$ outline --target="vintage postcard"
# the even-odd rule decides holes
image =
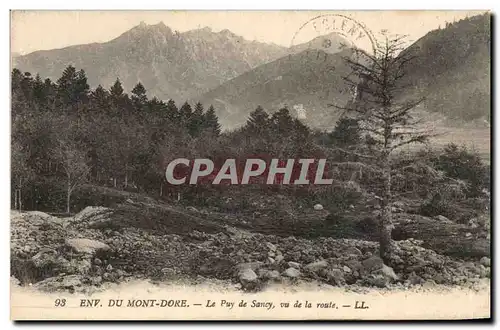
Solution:
[[[491,318],[490,182],[491,150],[491,12],[482,11],[11,11],[11,244],[11,320],[446,320]]]

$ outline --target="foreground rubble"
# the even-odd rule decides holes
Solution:
[[[226,226],[222,232],[210,233],[195,230],[185,233],[175,234],[133,227],[110,228],[101,224],[109,223],[113,210],[100,207],[87,207],[72,218],[57,218],[41,212],[11,213],[11,271],[13,283],[32,286],[42,291],[96,292],[116,283],[140,279],[147,279],[164,282],[180,280],[202,281],[208,279],[230,281],[243,290],[259,290],[276,283],[289,284],[312,281],[334,286],[393,288],[433,284],[473,286],[483,278],[490,278],[491,260],[487,257],[472,259],[467,261],[442,255],[421,246],[423,242],[412,239],[397,241],[392,268],[384,264],[378,256],[378,243],[369,241],[325,238],[307,239],[260,234]]]

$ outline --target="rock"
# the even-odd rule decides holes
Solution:
[[[78,273],[81,274],[85,274],[89,272],[92,266],[92,265],[89,259],[85,259],[77,260],[79,259],[74,259],[69,263],[71,264],[72,272]]]
[[[346,263],[347,266],[353,271],[358,271],[362,269],[363,267],[362,263],[357,260],[348,260]]]
[[[69,276],[55,277],[51,277],[36,283],[32,286],[42,291],[49,292],[65,291],[69,290],[73,291],[76,288],[82,286],[82,277],[79,275],[67,275]]]
[[[271,258],[273,257],[268,257],[267,261],[268,259],[268,263],[273,264],[275,263],[275,259]]]
[[[187,210],[195,212],[199,212],[198,209],[194,208],[196,207],[191,206],[187,206],[186,208]]]
[[[266,242],[266,245],[270,251],[275,252],[276,252],[277,248],[275,245],[269,242]]]
[[[332,269],[327,272],[327,277],[329,281],[333,282],[337,285],[344,285],[345,283],[344,275],[342,271],[339,269]]]
[[[300,269],[300,264],[296,262],[290,261],[289,263],[288,261],[288,266],[292,268],[299,269]]]
[[[347,255],[358,256],[362,256],[363,254],[360,250],[355,247],[351,246],[344,251],[343,250],[343,254]]]
[[[324,205],[319,204],[315,204],[314,206],[314,210],[319,210],[317,211],[322,210],[324,209],[323,206]]]
[[[261,267],[263,266],[263,262],[259,261],[256,261],[252,262],[243,263],[236,265],[236,269],[240,272],[246,269],[250,269],[255,272],[256,271]]]
[[[366,282],[371,285],[382,288],[388,287],[387,286],[389,282],[387,278],[382,275],[372,275],[366,279]]]
[[[370,258],[366,259],[363,261],[362,262],[363,267],[369,272],[380,269],[384,266],[383,261],[380,257],[376,256],[371,256]]]
[[[276,270],[267,270],[263,272],[261,276],[262,278],[272,280],[277,280],[281,278],[280,273]]]
[[[487,257],[482,257],[480,260],[480,264],[486,267],[491,267],[491,259]]]
[[[254,285],[257,281],[258,277],[255,272],[251,269],[250,268],[246,268],[246,269],[241,270],[238,275],[239,280],[243,287],[247,288]]]
[[[108,264],[106,268],[107,271],[110,272],[113,270],[113,266],[110,264]]]
[[[287,269],[283,272],[284,277],[285,276],[291,278],[297,278],[301,275],[300,271],[296,268],[291,267]]]
[[[433,217],[437,220],[443,223],[447,223],[451,224],[454,222],[452,221],[446,217],[441,215],[436,215],[438,216]]]
[[[11,275],[10,280],[11,286],[19,286],[20,284],[20,282],[16,277],[12,276]]]
[[[424,279],[417,275],[413,272],[408,278],[408,281],[413,285],[420,285],[424,283],[425,281]]]
[[[34,255],[31,259],[34,265],[39,268],[51,266],[56,263],[57,255],[56,251],[51,249],[43,249],[38,252],[38,253]]]
[[[346,273],[351,273],[352,271],[351,270],[348,266],[344,265],[343,267],[343,271]]]
[[[279,254],[278,254],[275,259],[275,260],[277,263],[281,263],[284,259],[283,255]]]
[[[107,244],[94,240],[82,238],[77,238],[75,239],[67,239],[66,244],[77,252],[80,253],[95,254],[98,250],[105,251],[111,250]]]
[[[94,276],[96,277],[92,277],[90,280],[93,285],[100,285],[102,282],[102,277],[100,276]]]
[[[393,269],[390,267],[386,265],[382,264],[382,268],[379,269],[372,272],[373,274],[377,275],[381,275],[385,277],[388,281],[389,282],[397,281],[399,278],[395,273]]]
[[[103,264],[102,263],[102,262],[99,258],[95,258],[94,260],[94,264],[99,265]]]
[[[322,269],[329,267],[328,266],[328,262],[325,260],[321,260],[319,261],[313,262],[306,265],[304,268],[307,269],[307,270],[315,273]]]

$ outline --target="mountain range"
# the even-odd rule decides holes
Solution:
[[[259,105],[272,112],[283,106],[287,106],[297,115],[314,127],[329,129],[333,126],[339,115],[338,111],[328,107],[329,103],[341,104],[348,101],[352,93],[344,84],[342,77],[349,73],[342,57],[349,55],[351,44],[341,36],[334,33],[316,38],[307,43],[288,48],[278,45],[246,40],[227,30],[214,32],[209,27],[180,33],[172,30],[163,23],[148,25],[142,23],[109,42],[72,46],[61,49],[39,51],[13,58],[14,67],[56,80],[68,64],[85,70],[91,86],[101,85],[108,88],[119,77],[127,91],[140,81],[146,88],[149,95],[164,99],[174,99],[178,104],[187,100],[193,102],[200,101],[206,104],[213,104],[224,127],[229,128],[238,126],[244,123],[249,113]],[[404,52],[413,52],[416,60],[408,66],[405,79],[411,86],[402,97],[425,95],[424,111],[437,114],[451,120],[463,122],[478,121],[490,121],[490,14],[465,19],[430,32],[408,47]]]

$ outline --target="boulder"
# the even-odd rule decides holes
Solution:
[[[480,260],[480,264],[486,267],[490,267],[491,265],[491,259],[487,257],[482,257]]]
[[[452,221],[446,217],[441,215],[436,215],[438,216],[433,217],[437,220],[443,223],[447,223],[451,224],[454,222]]]
[[[262,271],[261,277],[265,279],[272,280],[277,280],[281,278],[280,273],[276,270],[267,270],[263,272]]]
[[[334,283],[337,285],[344,285],[345,283],[344,275],[341,269],[332,269],[327,272],[327,277],[329,281]]]
[[[300,277],[301,274],[300,271],[296,268],[291,267],[287,269],[283,272],[284,277],[285,276],[291,278],[296,278]]]
[[[20,282],[16,277],[12,276],[11,275],[10,280],[11,286],[19,286],[20,284]]]
[[[366,282],[370,285],[381,288],[384,288],[388,286],[389,282],[387,278],[382,275],[372,275],[366,279]]]
[[[315,204],[314,206],[314,210],[318,210],[317,211],[325,209],[323,207],[323,205],[319,204]]]
[[[389,283],[395,281],[397,281],[399,278],[396,274],[392,268],[386,265],[382,264],[382,267],[372,272],[372,274],[378,275],[382,275],[383,276],[387,279]]]
[[[266,245],[270,251],[275,252],[276,252],[277,248],[275,245],[269,242],[266,242]]]
[[[106,251],[110,250],[109,245],[96,240],[81,238],[76,238],[72,239],[66,239],[66,245],[70,247],[74,250],[79,253],[94,254],[98,251]]]
[[[307,266],[303,267],[309,271],[316,273],[320,270],[328,267],[328,262],[325,260],[321,260],[319,261],[313,262],[306,265]]]
[[[348,247],[344,252],[343,250],[343,254],[351,256],[362,256],[363,254],[360,250],[353,246]]]
[[[235,266],[239,273],[240,272],[246,270],[246,269],[250,269],[255,272],[264,265],[264,263],[260,261],[257,261],[253,262],[241,263]]]
[[[255,272],[251,269],[250,268],[246,268],[246,269],[241,270],[238,275],[238,278],[243,287],[246,288],[250,287],[256,284],[258,277]]]
[[[383,261],[380,257],[376,256],[371,256],[371,257],[362,261],[362,264],[364,268],[365,269],[369,272],[380,269],[384,266]]]
[[[81,275],[69,275],[63,276],[51,277],[39,282],[35,283],[33,287],[42,291],[49,292],[54,292],[71,290],[72,291],[82,287],[82,279]]]

